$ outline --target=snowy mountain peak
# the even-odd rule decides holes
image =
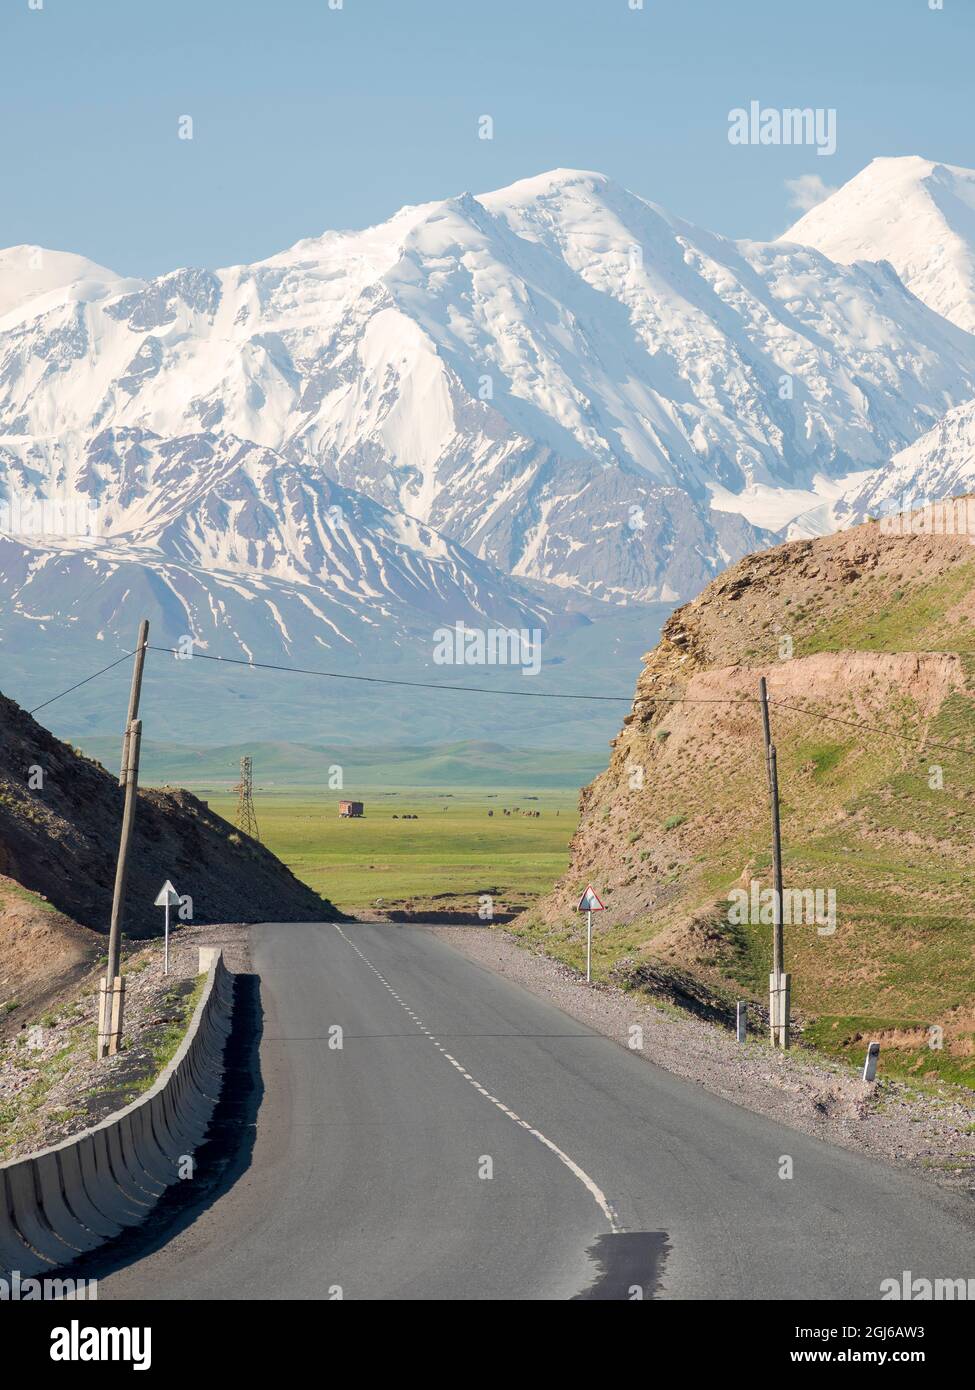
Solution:
[[[50,250],[39,246],[23,244],[0,250],[0,328],[6,329],[25,319],[47,311],[67,302],[83,302],[100,299],[125,287],[142,282],[130,281],[80,255]]]
[[[572,189],[585,188],[592,192],[598,192],[614,185],[609,177],[597,171],[568,168],[557,168],[516,181],[509,185],[482,195],[480,200],[490,199],[502,203],[533,201],[543,198],[563,194]]]
[[[908,289],[931,308],[967,331],[975,333],[975,171],[914,156],[878,158],[827,199],[806,213],[779,240],[812,245],[835,261],[848,263],[859,260],[890,261]]]
[[[326,232],[252,265],[176,270],[146,282],[125,281],[81,258],[43,254],[46,278],[30,280],[30,247],[7,252],[7,319],[0,319],[0,496],[48,495],[65,484],[97,499],[113,542],[176,563],[311,585],[369,568],[370,543],[386,556],[396,531],[398,561],[437,588],[436,552],[454,543],[453,573],[471,575],[475,561],[493,567],[485,590],[507,575],[625,603],[690,596],[727,562],[834,496],[841,481],[879,467],[975,393],[975,340],[924,305],[886,267],[840,264],[805,245],[732,241],[698,229],[595,172],[558,168],[484,195],[465,194],[403,208],[386,222],[357,232]],[[353,563],[329,527],[334,485],[353,496],[361,540]],[[961,175],[910,162],[915,186]]]
[[[843,525],[856,524],[871,516],[881,516],[972,493],[975,488],[975,399],[947,413],[932,429],[894,456],[887,466],[871,473],[859,486],[852,488],[839,500],[834,513],[836,521]]]

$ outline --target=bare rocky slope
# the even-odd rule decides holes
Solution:
[[[578,965],[584,950],[584,920],[574,907],[588,880],[600,891],[608,909],[596,917],[595,975],[663,994],[708,1016],[724,1015],[735,996],[764,1001],[770,964],[770,925],[735,919],[732,890],[770,885],[770,822],[758,693],[760,676],[767,677],[780,777],[786,887],[817,890],[835,894],[835,922],[807,920],[786,926],[786,965],[793,975],[793,1002],[807,1038],[834,1051],[860,1055],[864,1033],[880,1037],[888,1057],[906,1073],[975,1083],[975,906],[972,844],[975,837],[975,690],[975,553],[967,536],[893,534],[874,522],[815,541],[800,541],[747,557],[713,581],[698,598],[675,612],[646,661],[606,771],[584,790],[569,870],[549,896],[514,928],[554,956]]]
[[[21,1029],[29,1017],[39,1017],[50,1003],[81,980],[99,954],[100,939],[92,932],[72,921],[39,895],[31,893],[10,878],[0,875],[0,1038]]]
[[[80,755],[47,731],[16,704],[0,694],[0,873],[44,898],[61,913],[93,931],[105,933],[109,925],[123,802],[117,779],[98,763]],[[140,789],[126,899],[125,932],[134,937],[154,935],[162,931],[163,913],[152,904],[167,877],[182,895],[191,896],[194,923],[323,920],[339,917],[337,910],[294,876],[274,855],[211,811],[204,802],[182,789]]]

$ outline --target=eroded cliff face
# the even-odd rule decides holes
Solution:
[[[975,749],[975,706],[967,678],[975,652],[975,552],[964,537],[886,534],[872,523],[822,540],[798,542],[745,558],[671,617],[638,678],[633,706],[614,742],[607,770],[581,793],[582,816],[567,874],[519,927],[553,953],[574,961],[583,930],[575,902],[588,881],[594,882],[608,908],[596,918],[596,971],[629,979],[642,967],[666,963],[760,998],[767,984],[768,924],[730,921],[730,891],[770,883],[770,820],[758,691],[761,676],[767,679],[779,769],[786,885],[836,897],[835,931],[815,920],[787,927],[786,952],[800,1009],[919,1015],[975,994],[975,930],[969,864],[975,821],[975,786],[968,749]],[[963,988],[945,966],[947,952],[963,960]]]

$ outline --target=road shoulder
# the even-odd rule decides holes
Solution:
[[[757,1038],[739,1045],[730,1032],[676,1011],[665,1011],[638,995],[605,985],[590,986],[566,965],[534,952],[501,928],[426,925],[415,928],[431,933],[482,966],[514,982],[642,1058],[729,1101],[819,1139],[922,1174],[931,1181],[956,1190],[975,1191],[975,1102],[954,1087],[928,1092],[883,1079],[872,1087],[840,1064],[799,1049],[777,1054]]]

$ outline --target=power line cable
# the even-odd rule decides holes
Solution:
[[[687,697],[639,694],[635,697],[584,693],[524,691],[505,688],[448,685],[443,683],[413,681],[286,666],[278,663],[266,663],[195,652],[194,658],[255,669],[380,685],[464,693],[478,693],[561,700],[583,700],[635,704],[643,703],[690,704],[724,704],[743,705],[760,703],[755,697]],[[771,698],[770,705],[811,718],[895,739],[904,743],[923,743],[924,747],[971,755],[974,750],[929,739],[919,731],[912,736],[882,726],[870,725],[798,706]],[[32,715],[113,669],[135,654],[131,650],[113,662],[28,711]],[[147,649],[177,655],[178,649],[148,644]]]
[[[770,704],[778,708],[792,711],[812,718],[840,724],[861,731],[870,732],[893,738],[908,744],[923,743],[925,747],[939,749],[969,755],[975,750],[954,744],[948,744],[930,740],[920,731],[912,738],[905,734],[879,726],[874,726],[836,716],[826,714],[796,706],[777,700],[770,700]]]
[[[591,700],[628,703],[652,702],[710,704],[758,704],[756,697],[739,697],[735,698],[650,696],[611,695],[529,691],[414,681],[391,678],[382,678],[305,668],[296,668],[279,664],[265,663],[198,652],[194,652],[191,657],[226,664],[233,664],[248,668],[307,675],[325,678],[412,688],[566,700]],[[149,644],[147,649],[180,656],[178,649]]]
[[[32,715],[104,674],[134,655],[134,651],[129,651],[107,666],[80,681],[27,712]]]
[[[194,658],[251,668],[333,679],[411,688],[564,700],[590,700],[604,702],[688,704],[713,704],[756,705],[760,703],[756,697],[687,697],[639,694],[635,696],[526,691],[404,680],[292,667],[274,663],[264,663],[197,652],[193,652]],[[770,705],[813,718],[842,724],[852,728],[893,738],[906,743],[923,742],[928,747],[967,754],[973,751],[960,746],[928,740],[919,730],[914,738],[894,730],[853,721],[792,705],[783,701],[770,699]],[[150,645],[148,649],[179,655],[176,649]]]
[[[460,686],[376,677],[301,668],[219,656],[194,651],[192,659],[200,659],[250,668],[305,675],[340,680],[424,689],[505,695],[533,698],[543,698],[567,700],[590,700],[632,703],[632,696],[528,691],[469,686]],[[149,650],[179,654],[177,649],[150,645]]]

